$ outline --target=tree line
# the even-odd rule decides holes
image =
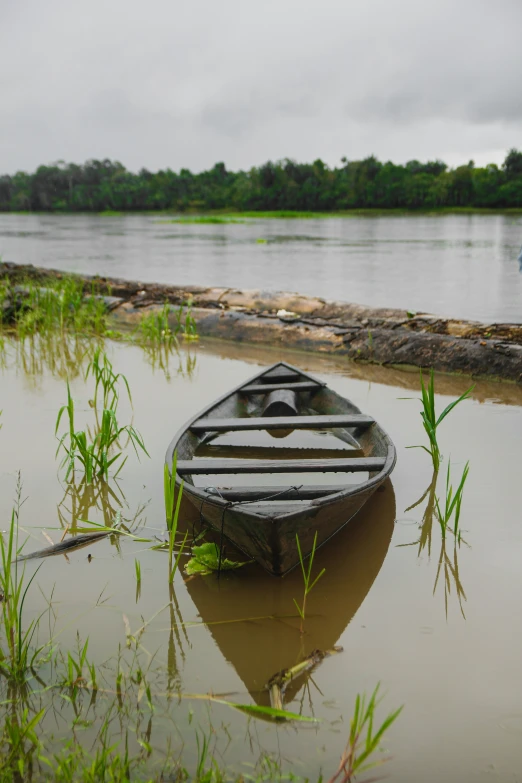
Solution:
[[[178,173],[168,169],[152,172],[142,168],[137,174],[128,171],[120,162],[91,160],[82,165],[59,162],[53,165],[41,166],[32,174],[22,172],[0,176],[0,211],[100,212],[105,211],[188,210],[213,210],[230,208],[241,211],[274,210],[327,211],[369,208],[387,209],[398,208],[415,210],[458,207],[501,208],[522,207],[522,152],[511,148],[501,166],[492,164],[477,168],[473,162],[452,169],[439,160],[425,163],[413,160],[403,165],[379,161],[374,155],[358,162],[342,158],[340,167],[331,168],[319,159],[311,163],[299,163],[288,159],[237,172],[228,171],[223,163],[217,163],[212,169],[195,174],[184,168]]]

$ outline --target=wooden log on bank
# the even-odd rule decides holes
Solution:
[[[407,365],[475,376],[495,378],[522,383],[522,323],[483,323],[438,317],[423,313],[415,315],[399,309],[373,308],[282,292],[240,291],[230,288],[179,287],[110,278],[75,276],[84,282],[86,296],[92,294],[93,283],[99,296],[111,296],[111,318],[119,328],[134,327],[144,314],[168,302],[176,306],[191,300],[198,331],[201,336],[344,356],[354,360],[389,365]],[[14,285],[31,279],[41,284],[66,276],[64,272],[0,262],[0,278],[8,277]]]

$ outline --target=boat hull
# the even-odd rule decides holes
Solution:
[[[296,535],[298,535],[302,553],[310,553],[317,533],[317,547],[321,546],[349,523],[384,481],[379,483],[326,505],[309,505],[280,517],[273,514],[262,515],[250,512],[247,505],[232,504],[225,506],[206,499],[202,501],[200,495],[194,495],[190,485],[184,485],[184,496],[194,507],[212,529],[230,541],[250,559],[256,560],[265,570],[275,576],[283,576],[300,563],[296,543]]]

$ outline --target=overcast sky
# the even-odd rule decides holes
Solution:
[[[189,168],[196,172],[222,160],[232,170],[286,157],[307,162],[319,157],[336,166],[342,156],[356,160],[371,154],[398,162],[440,158],[453,165],[474,159],[477,164],[502,161],[508,147],[522,148],[522,0],[191,0],[0,0],[0,173],[34,169],[37,165],[63,159],[76,162],[107,157],[119,160],[131,169]]]

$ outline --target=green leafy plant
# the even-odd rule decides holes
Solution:
[[[33,647],[33,639],[42,615],[29,623],[24,630],[23,611],[28,591],[41,566],[37,568],[29,580],[25,581],[25,568],[20,568],[17,558],[21,548],[18,544],[19,514],[21,502],[21,482],[18,478],[16,507],[12,510],[7,543],[0,533],[0,553],[2,568],[0,575],[1,611],[4,638],[0,642],[0,671],[11,683],[24,683],[30,670],[35,668],[46,646]]]
[[[93,408],[97,410],[98,404],[98,396],[101,391],[101,400],[102,408],[114,411],[117,409],[119,398],[119,390],[118,385],[120,380],[124,383],[127,393],[129,401],[132,405],[132,398],[129,384],[126,376],[121,373],[115,373],[112,363],[105,352],[99,345],[95,350],[92,358],[87,367],[85,374],[86,381],[91,375],[95,381],[95,387],[93,399],[89,402]]]
[[[192,314],[192,304],[191,300],[186,302],[185,321],[183,335],[185,339],[190,340],[198,340],[199,338],[197,331],[197,325],[195,320]]]
[[[223,557],[220,558],[220,550],[216,543],[208,542],[200,545],[192,546],[192,558],[186,563],[185,570],[186,574],[190,576],[198,574],[205,575],[223,570],[234,570],[254,561],[246,561],[242,562],[236,561]]]
[[[437,438],[437,430],[441,423],[458,404],[469,397],[474,388],[474,384],[468,389],[457,399],[452,402],[445,408],[441,414],[437,416],[435,406],[435,400],[434,377],[433,369],[431,369],[429,383],[425,386],[422,370],[420,371],[421,391],[421,401],[422,405],[421,416],[424,428],[429,440],[429,448],[423,445],[417,446],[411,446],[407,448],[421,448],[431,455],[434,470],[438,472],[442,455],[441,454]]]
[[[437,495],[435,498],[435,504],[437,512],[437,516],[441,527],[442,538],[445,539],[447,530],[453,517],[453,527],[452,531],[456,539],[460,540],[461,536],[459,526],[463,493],[464,488],[469,472],[469,462],[466,463],[457,489],[454,491],[451,482],[451,464],[449,461],[446,478],[446,486],[444,500],[444,505],[443,507]]]
[[[161,310],[156,310],[145,314],[142,318],[139,325],[140,339],[145,345],[150,345],[165,344],[170,345],[175,339],[180,327],[172,331],[169,322],[169,316],[171,312],[171,306],[167,301]]]
[[[110,409],[103,410],[99,429],[91,436],[88,431],[75,429],[75,417],[74,404],[69,385],[67,381],[67,403],[61,407],[58,413],[55,429],[55,433],[57,437],[62,417],[65,413],[68,420],[68,430],[60,437],[56,455],[63,449],[66,453],[61,465],[66,468],[66,481],[75,467],[79,464],[85,475],[86,482],[91,484],[95,477],[107,480],[109,475],[109,470],[122,456],[123,452],[117,450],[121,436],[126,434],[139,459],[138,449],[149,456],[142,437],[132,425],[119,426],[115,411]],[[124,457],[116,472],[117,477],[128,457]]]
[[[311,576],[316,549],[317,535],[316,531],[312,548],[309,558],[307,566],[305,566],[305,560],[302,553],[301,546],[298,534],[296,532],[296,541],[303,578],[304,586],[302,605],[300,606],[297,601],[293,599],[301,619],[300,632],[304,633],[304,623],[306,615],[306,605],[307,597],[311,591],[325,572],[324,567],[312,582],[312,576]]]
[[[391,727],[402,711],[403,707],[389,713],[378,729],[374,731],[375,713],[377,708],[381,701],[378,697],[380,684],[378,684],[367,703],[365,695],[357,695],[353,714],[350,725],[350,733],[337,771],[327,783],[351,783],[356,776],[383,763],[388,759],[374,761],[370,761],[370,757],[380,749],[380,743],[386,731]]]
[[[13,328],[22,340],[32,335],[48,333],[55,331],[67,331],[92,335],[101,335],[105,334],[107,312],[103,297],[99,295],[96,286],[93,282],[89,293],[85,293],[83,280],[70,276],[63,277],[46,281],[45,286],[30,278],[22,281],[15,286],[11,285],[10,281],[5,280],[2,287],[2,299],[10,302],[8,326]]]

